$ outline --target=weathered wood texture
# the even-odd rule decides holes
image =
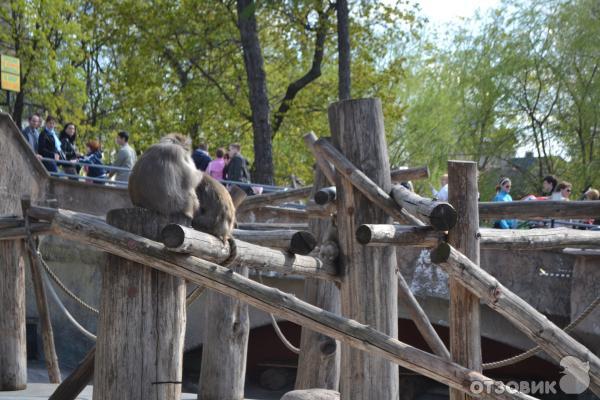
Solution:
[[[309,218],[316,218],[329,219],[333,215],[337,213],[337,208],[335,203],[330,203],[323,205],[319,205],[313,200],[309,200],[306,205],[306,211]]]
[[[321,171],[325,176],[330,185],[335,185],[335,171],[332,165],[327,160],[320,156],[317,150],[314,145],[318,138],[313,132],[308,132],[304,137],[304,141],[307,146],[313,154],[316,160],[318,166]]]
[[[252,223],[237,223],[237,228],[245,230],[254,230],[258,231],[271,230],[287,229],[298,230],[308,230],[309,228],[307,223],[270,223],[254,222]]]
[[[481,248],[486,248],[512,250],[536,250],[557,248],[576,247],[596,248],[600,247],[600,231],[590,231],[566,228],[518,230],[501,229],[479,228]]]
[[[184,280],[135,262],[110,254],[103,275],[94,380],[94,400],[124,398],[131,400],[160,399],[179,400],[181,393],[183,347],[186,322],[185,301],[186,288]],[[154,240],[158,239],[162,228],[170,222],[191,223],[186,217],[166,217],[149,210],[138,208],[111,210],[107,215],[107,223],[123,230]]]
[[[402,246],[431,248],[437,246],[441,241],[445,240],[446,236],[444,232],[434,230],[431,226],[414,226],[382,224],[364,224],[359,227],[356,232],[356,238],[358,242],[364,245],[375,246],[387,246],[391,245]]]
[[[596,218],[600,213],[600,201],[514,201],[512,202],[483,202],[479,203],[479,215],[481,219],[512,219],[559,218],[573,219]]]
[[[305,199],[308,197],[313,187],[310,186],[305,187],[261,195],[249,196],[240,204],[239,208],[243,211],[259,208],[270,205],[274,205],[282,202],[286,202]]]
[[[291,295],[269,287],[232,272],[228,269],[198,258],[166,251],[162,244],[121,230],[111,226],[88,215],[64,210],[56,210],[34,207],[28,212],[33,216],[52,222],[53,231],[59,236],[90,245],[133,262],[151,266],[155,269],[240,299],[252,306],[334,338],[356,348],[386,359],[449,386],[470,392],[471,382],[494,382],[500,394],[494,393],[482,398],[507,399],[533,399],[532,397],[519,393],[512,393],[501,389],[505,386],[479,373],[415,348],[359,322],[333,314],[306,303]]]
[[[394,247],[380,248],[360,246],[355,239],[356,227],[366,223],[391,223],[392,219],[386,212],[394,212],[396,217],[400,217],[399,208],[387,194],[391,188],[390,170],[380,101],[376,99],[342,101],[331,105],[328,110],[330,127],[333,140],[339,151],[327,142],[319,140],[315,145],[329,155],[328,159],[333,163],[341,176],[337,176],[336,187],[339,213],[337,219],[340,250],[339,262],[343,277],[341,288],[341,305],[342,315],[368,325],[391,337],[398,337],[398,283],[396,273],[396,256]],[[373,398],[384,400],[398,399],[399,381],[397,367],[388,361],[374,355],[362,352],[348,346],[342,347],[340,386],[341,397],[347,400]],[[353,179],[365,190],[362,194],[348,180]],[[379,204],[385,205],[385,211],[372,205],[371,199],[377,199]],[[356,169],[353,165],[361,165],[363,171]]]
[[[235,238],[246,242],[268,247],[285,250],[294,254],[307,255],[314,249],[317,243],[316,239],[312,233],[308,231],[284,230],[260,231],[255,231],[235,229],[232,234]]]
[[[392,182],[403,182],[415,180],[426,179],[430,178],[430,174],[428,166],[424,166],[420,167],[417,167],[391,170],[391,178]]]
[[[248,314],[248,305],[237,298],[226,296],[213,290],[209,290],[204,301],[204,335],[201,370],[198,391],[198,399],[207,400],[220,400],[224,399],[243,400],[246,369],[247,348],[250,326]],[[243,277],[248,277],[248,267],[236,266],[231,268]]]
[[[339,385],[340,365],[341,356],[340,343],[334,339],[306,327],[302,327],[299,359],[295,385],[295,389],[303,389],[320,388],[338,390]],[[340,314],[341,310],[339,288],[332,282],[307,278],[304,282],[304,298],[306,302],[336,314]],[[309,219],[310,229],[322,247],[323,241],[327,239],[328,232],[331,227],[331,220],[317,219]],[[326,177],[317,166],[315,174],[314,192],[326,184]]]
[[[394,185],[391,192],[392,198],[403,208],[437,230],[446,231],[450,229],[456,224],[457,218],[457,212],[450,204],[422,197],[400,185]]]
[[[80,393],[84,390],[86,386],[92,382],[94,371],[94,364],[96,347],[94,346],[86,355],[84,358],[70,375],[58,386],[48,400],[75,400]]]
[[[286,251],[264,247],[239,240],[235,240],[236,246],[236,259],[245,267],[274,271],[286,274],[298,274],[326,280],[338,280],[337,271],[331,266],[314,257],[292,254]],[[230,256],[230,248],[228,243],[224,243],[214,236],[175,224],[170,224],[164,228],[161,237],[163,244],[171,251],[188,254],[192,254],[203,259],[220,264],[227,260]]]
[[[456,225],[448,232],[448,239],[450,243],[462,252],[478,267],[480,259],[479,245],[477,235],[479,229],[478,204],[477,164],[473,162],[448,161],[448,175],[449,201],[453,206],[457,215]],[[450,309],[449,314],[450,350],[454,361],[471,369],[481,371],[482,356],[481,351],[480,316],[479,299],[465,288],[459,281],[450,277],[449,284]],[[450,400],[463,400],[473,398],[457,390],[450,390]]]
[[[425,225],[421,221],[400,207],[381,187],[362,171],[357,168],[354,163],[347,158],[329,142],[320,138],[315,144],[315,147],[318,151],[320,155],[324,157],[335,166],[336,170],[342,175],[357,189],[368,199],[391,216],[399,221],[416,225]],[[372,165],[372,160],[367,159],[363,160],[358,160],[356,164],[360,164],[364,169],[368,169]],[[389,175],[384,178],[390,182],[390,186],[389,190],[391,190],[391,181]],[[336,182],[336,189],[339,193],[340,187]],[[376,160],[380,156],[375,156]],[[338,192],[336,196],[340,195]]]
[[[596,395],[600,395],[600,359],[581,344],[575,340],[525,301],[512,292],[493,277],[447,243],[443,243],[431,252],[431,261],[442,267],[450,276],[458,281],[473,294],[478,297],[491,308],[507,318],[512,323],[543,349],[558,364],[562,358],[568,355],[576,357],[583,362],[589,362],[590,387]]]
[[[25,300],[25,270],[23,257],[25,252],[24,243],[19,240],[0,242],[0,391],[24,390],[27,385],[26,325]]]
[[[322,188],[315,192],[313,196],[315,203],[320,205],[324,205],[328,203],[333,203],[336,199],[336,186],[331,186]]]
[[[8,227],[0,229],[0,241],[8,240],[9,241],[20,239],[25,239],[27,236],[23,221],[18,226]],[[50,228],[49,224],[45,223],[30,223],[30,230],[32,235],[36,236],[42,234],[47,234]]]

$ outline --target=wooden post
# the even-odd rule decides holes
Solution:
[[[93,400],[124,398],[131,400],[141,400],[158,398],[168,400],[179,400],[181,393],[183,347],[186,322],[185,301],[186,288],[184,280],[113,255],[109,255],[106,267],[103,271],[98,337],[95,358],[94,389]],[[111,210],[107,215],[107,223],[120,229],[154,240],[158,239],[162,228],[169,222],[190,224],[188,217],[166,217],[152,211],[140,208]]]
[[[60,383],[61,379],[57,353],[56,352],[52,325],[48,307],[48,303],[44,287],[42,275],[42,267],[37,256],[34,252],[36,251],[36,245],[33,237],[26,239],[27,253],[31,271],[31,276],[42,333],[42,339],[45,361],[48,373],[50,383]],[[23,216],[25,219],[25,229],[30,231],[30,223],[27,213],[31,203],[29,197],[23,197],[21,201]]]
[[[295,386],[295,390],[317,388],[338,390],[339,384],[341,352],[339,342],[332,338],[302,326],[299,358]],[[333,282],[328,282],[307,278],[304,283],[304,301],[335,314],[340,314],[340,295],[339,290]],[[309,223],[311,231],[317,239],[318,243],[322,244],[331,228],[331,220],[317,219],[310,219]],[[315,171],[315,180],[313,194],[327,183],[325,174],[317,167]]]
[[[24,246],[21,240],[0,241],[0,379],[0,391],[7,391],[22,390],[26,388],[27,382],[26,341],[25,288],[25,272],[23,256]]]
[[[448,236],[449,242],[476,264],[479,265],[480,254],[477,236],[479,228],[477,172],[477,164],[473,162],[448,161],[449,201],[454,207],[457,213],[457,223],[449,232]],[[450,338],[450,349],[453,361],[476,371],[481,371],[482,358],[481,353],[480,318],[479,299],[469,291],[456,280],[450,277],[449,281],[450,301],[450,316],[449,320]],[[450,390],[450,400],[463,400],[472,398],[464,393],[456,390]]]
[[[340,175],[346,172],[338,169],[339,173],[336,179],[336,196],[338,200],[338,224],[340,251],[340,266],[342,270],[341,301],[342,315],[368,325],[387,335],[396,338],[398,333],[398,279],[396,273],[396,256],[394,247],[381,248],[360,246],[355,239],[356,228],[365,223],[391,223],[393,219],[378,207],[374,207],[366,196],[354,188],[347,178]],[[334,142],[346,159],[355,165],[361,165],[365,177],[364,182],[372,182],[377,186],[375,192],[386,195],[391,189],[390,169],[386,144],[381,104],[378,98],[342,101],[331,105],[328,110],[330,127]],[[369,398],[383,400],[398,399],[399,379],[397,367],[383,358],[362,352],[345,345],[342,349],[340,388],[341,398],[348,400]],[[394,210],[399,210],[391,198],[383,196]]]

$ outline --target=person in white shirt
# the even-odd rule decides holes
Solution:
[[[448,200],[448,175],[444,174],[441,178],[440,182],[441,186],[440,190],[436,191],[434,187],[432,185],[432,191],[433,195],[438,201],[442,201],[447,202]]]

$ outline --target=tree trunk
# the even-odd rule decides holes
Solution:
[[[23,257],[24,251],[23,241],[18,240],[12,241],[0,241],[0,269],[2,273],[0,280],[0,391],[22,390],[26,388],[27,382],[25,307],[25,270]]]
[[[384,211],[377,207],[345,178],[338,174],[337,181],[338,222],[340,253],[339,259],[343,277],[341,288],[341,307],[343,316],[356,320],[394,338],[398,336],[398,288],[397,265],[395,248],[391,246],[382,248],[361,246],[355,240],[356,227],[366,223],[392,223],[392,218]],[[329,107],[329,122],[335,144],[351,163],[362,166],[364,174],[386,193],[391,191],[390,169],[384,129],[381,103],[378,99],[345,100]],[[342,351],[340,386],[341,398],[348,400],[360,399],[397,400],[399,395],[399,378],[397,366],[378,356],[364,353],[344,344]]]
[[[168,400],[179,400],[181,393],[183,349],[186,321],[185,298],[186,286],[184,280],[110,254],[106,267],[103,271],[99,328],[94,371],[94,400],[125,398],[131,400],[159,399]],[[191,223],[186,217],[168,218],[152,211],[140,208],[111,210],[107,216],[107,222],[117,228],[154,240],[158,240],[162,228],[169,222]]]
[[[339,100],[351,99],[351,59],[350,46],[349,23],[349,13],[347,0],[337,0],[337,11],[338,49],[338,66],[339,88]]]
[[[272,185],[274,172],[272,149],[272,132],[270,122],[270,111],[263,59],[256,24],[255,11],[256,5],[253,0],[237,0],[238,22],[243,51],[245,68],[247,73],[249,92],[249,101],[252,113],[252,122],[254,137],[254,151],[255,155],[254,166],[255,174],[253,178],[255,182]]]

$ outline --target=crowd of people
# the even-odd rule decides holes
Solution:
[[[125,185],[128,180],[130,172],[138,158],[135,151],[129,144],[130,134],[125,131],[121,131],[116,134],[115,141],[119,148],[114,161],[110,166],[119,168],[109,168],[103,161],[103,153],[100,142],[96,140],[90,140],[85,143],[86,153],[79,153],[77,142],[77,129],[74,123],[65,123],[60,133],[56,132],[57,121],[53,116],[47,116],[42,127],[42,117],[38,114],[32,114],[29,119],[29,125],[21,131],[27,142],[50,173],[58,173],[62,171],[69,179],[78,180],[82,169],[88,179],[97,184],[103,184],[114,178],[115,183]],[[212,158],[209,152],[207,144],[199,143],[193,146],[192,158],[197,168],[218,180],[226,180],[247,183],[251,182],[248,166],[248,161],[241,155],[241,146],[237,143],[230,144],[227,151],[223,148],[218,148]],[[253,190],[248,186],[248,191]]]

